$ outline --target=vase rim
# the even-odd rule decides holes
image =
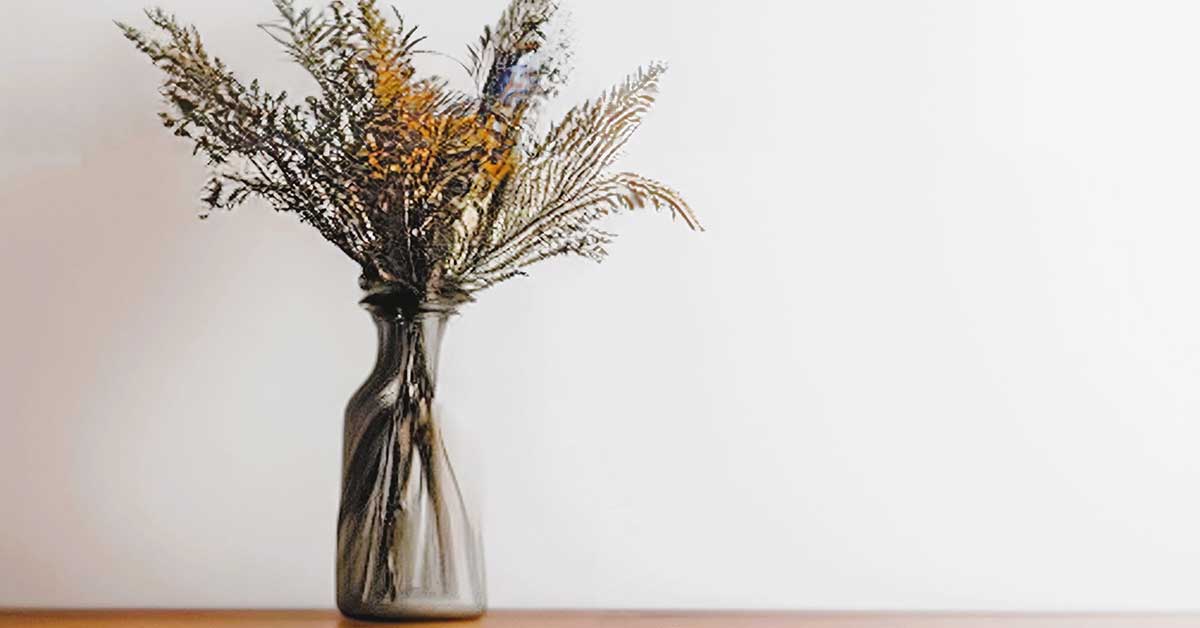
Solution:
[[[358,301],[363,307],[379,315],[409,318],[432,314],[437,315],[457,315],[457,309],[465,301],[442,296],[418,295],[406,286],[398,284],[375,284],[364,288],[363,297]]]

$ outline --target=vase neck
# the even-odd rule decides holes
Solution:
[[[364,291],[364,295],[360,303],[370,309],[385,312],[392,311],[407,318],[430,312],[440,312],[455,313],[459,306],[473,300],[469,294],[461,291],[448,291],[431,285],[418,289],[407,283],[381,281],[362,276],[359,282]]]
[[[386,378],[401,377],[412,382],[421,381],[420,388],[432,395],[436,380],[441,343],[451,312],[423,312],[415,314],[401,315],[368,307],[377,328],[378,350],[375,370],[377,375]]]

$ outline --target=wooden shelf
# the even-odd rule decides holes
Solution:
[[[413,628],[437,626],[479,626],[487,628],[911,628],[1193,628],[1200,626],[1200,614],[1021,614],[928,613],[748,612],[646,612],[624,611],[492,611],[481,619],[465,622],[407,623],[401,625]],[[288,611],[173,611],[164,610],[110,611],[44,611],[0,610],[0,628],[300,628],[369,627],[383,624],[348,620],[334,611],[314,610]]]

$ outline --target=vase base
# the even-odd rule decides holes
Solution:
[[[443,603],[422,601],[373,605],[355,604],[351,605],[339,603],[338,608],[343,615],[351,619],[380,622],[408,622],[438,620],[462,620],[480,618],[485,612],[485,606],[456,603]]]

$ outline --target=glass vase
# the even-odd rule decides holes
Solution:
[[[337,604],[342,613],[355,619],[398,620],[477,617],[485,610],[485,581],[480,539],[464,502],[444,445],[434,404],[440,343],[453,309],[430,304],[410,305],[388,292],[371,294],[362,303],[372,316],[378,332],[378,352],[374,370],[349,402],[345,417],[342,489],[338,526],[337,567]]]

